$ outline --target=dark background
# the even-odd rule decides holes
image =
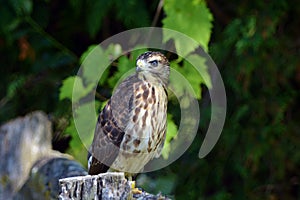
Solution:
[[[299,59],[300,35],[300,11],[299,2],[283,0],[274,1],[248,0],[230,2],[219,0],[208,0],[207,5],[214,17],[211,39],[209,45],[209,52],[221,72],[226,88],[228,107],[226,122],[221,137],[211,153],[202,160],[197,157],[205,128],[205,123],[200,126],[199,132],[193,144],[183,156],[169,167],[140,178],[152,180],[147,189],[154,192],[160,191],[174,196],[178,199],[300,199],[300,153],[299,149],[300,143],[300,110],[298,105],[300,101],[300,63]],[[59,89],[64,79],[77,73],[79,66],[79,58],[90,45],[96,44],[117,33],[133,28],[153,25],[160,27],[165,14],[163,10],[159,13],[157,22],[154,18],[159,1],[140,0],[120,1],[82,1],[34,0],[12,1],[1,1],[0,16],[0,124],[35,110],[44,110],[53,122],[53,148],[65,152],[72,138],[64,131],[68,125],[71,114],[71,102],[67,100],[59,101]],[[108,96],[107,91],[102,91]]]

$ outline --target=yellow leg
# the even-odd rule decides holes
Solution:
[[[131,188],[133,194],[140,194],[143,192],[134,186],[136,186],[135,181],[132,181],[132,175],[130,174],[128,174],[128,181],[130,182]]]

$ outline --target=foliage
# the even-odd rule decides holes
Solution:
[[[299,78],[297,83],[295,73],[300,64],[295,56],[299,51],[299,46],[291,45],[297,37],[290,27],[294,22],[291,16],[300,11],[293,8],[292,3],[285,1],[280,1],[269,4],[258,1],[245,3],[239,3],[238,9],[232,11],[229,5],[224,8],[213,6],[219,12],[231,19],[222,24],[217,24],[215,30],[223,34],[215,33],[210,51],[222,73],[226,88],[228,107],[227,121],[219,142],[212,153],[205,159],[195,163],[190,156],[176,163],[188,166],[187,173],[181,173],[183,183],[189,184],[190,193],[185,194],[185,187],[178,186],[175,190],[178,197],[193,199],[199,198],[199,184],[201,195],[207,199],[261,199],[294,199],[299,198],[299,186],[292,181],[296,177],[300,178],[297,169],[300,165],[299,152],[296,150],[300,143],[298,129],[299,113]],[[201,174],[201,178],[197,177],[195,173]],[[175,164],[174,170],[179,170]],[[219,6],[223,5],[219,1]]]
[[[200,0],[189,1],[185,1],[167,0],[164,5],[164,10],[167,16],[163,20],[163,27],[175,30],[185,34],[198,42],[205,51],[209,50],[208,49],[208,43],[210,38],[212,25],[212,16],[210,12],[206,6],[205,2]],[[184,40],[180,40],[174,35],[166,33],[164,36],[164,41],[168,41],[170,39],[174,39],[175,44],[177,51],[180,55],[185,56],[196,49],[199,46],[192,46]]]
[[[172,45],[182,56],[191,58],[198,61],[202,77],[195,76],[195,69],[182,57],[167,53],[171,61],[171,67],[182,73],[190,82],[198,100],[204,100],[201,109],[201,122],[197,136],[192,145],[182,157],[167,168],[141,176],[140,182],[150,191],[172,194],[178,199],[299,199],[299,168],[300,164],[299,111],[300,66],[298,57],[299,51],[299,19],[300,10],[296,1],[279,0],[275,2],[249,1],[224,2],[219,0],[211,1],[194,0],[190,1],[165,0],[161,11],[158,1],[148,1],[130,0],[125,3],[119,0],[105,1],[58,1],[16,0],[6,1],[2,0],[0,10],[0,79],[0,119],[1,123],[34,110],[40,109],[48,113],[54,124],[53,145],[56,149],[69,152],[82,162],[86,163],[86,147],[81,143],[93,139],[89,137],[79,138],[73,119],[74,114],[90,127],[95,123],[96,117],[92,120],[85,114],[95,110],[100,111],[113,92],[113,89],[129,70],[133,70],[136,56],[145,50],[135,51],[122,56],[122,47],[117,44],[112,44],[106,49],[98,49],[96,44],[115,34],[128,29],[153,25],[172,29],[182,32],[197,41],[205,51],[210,53],[220,69],[226,87],[228,106],[227,120],[219,142],[206,158],[199,160],[197,156],[210,118],[210,111],[206,91],[213,86],[204,58],[197,56],[194,52],[197,47],[188,45],[172,35],[164,34],[162,42]],[[80,66],[92,51],[102,52],[105,56],[115,58],[109,68],[102,72],[102,77],[95,87],[92,82],[98,78],[95,72],[100,69],[93,65],[82,72],[83,76],[79,78],[76,74]],[[172,140],[176,140],[176,132],[180,119],[180,112],[174,96],[170,94],[169,122],[167,140],[163,155],[168,157]],[[74,82],[78,89],[74,101],[84,103],[73,114],[71,102]],[[96,104],[91,104],[91,99],[84,97],[90,94],[97,87],[95,96]],[[80,131],[94,132],[88,128]]]
[[[111,89],[115,87],[122,77],[132,70],[135,65],[135,60],[139,55],[148,49],[141,49],[134,51],[132,51],[130,57],[122,56],[122,47],[118,44],[111,44],[106,50],[99,46],[91,45],[86,52],[84,52],[81,58],[82,72],[82,76],[79,75],[66,78],[63,82],[60,92],[60,99],[64,99],[66,98],[73,101],[73,105],[80,103],[80,100],[84,98],[94,90],[95,86],[93,83],[99,78],[99,74],[104,74],[101,78],[98,87],[101,88],[98,94],[102,97],[101,90],[107,86]],[[182,41],[181,39],[170,35],[166,32],[164,32],[163,41],[167,42],[169,39],[173,39],[176,47],[177,52],[186,52],[182,55],[189,57],[197,62],[201,63],[202,75],[206,81],[205,81],[198,75],[197,70],[193,68],[193,66],[184,60],[182,64],[178,63],[183,60],[181,57],[170,63],[172,68],[181,72],[194,88],[198,99],[201,99],[201,84],[208,84],[208,87],[211,87],[210,79],[207,70],[205,59],[196,54],[191,53],[198,47],[196,46],[191,49],[187,49],[179,45]],[[200,24],[203,24],[202,28],[196,29],[191,31],[186,27],[180,31],[185,34],[195,36],[198,32],[209,35],[211,26],[211,16],[203,1],[199,2],[194,2],[192,6],[198,7],[192,18],[193,19],[197,17],[202,18],[196,12],[202,13],[205,17]],[[82,151],[86,148],[83,146],[79,147],[79,142],[83,139],[77,136],[84,132],[84,135],[93,135],[93,129],[87,128],[83,130],[79,130],[79,126],[74,127],[75,123],[70,123],[70,124],[66,131],[72,130],[73,132],[69,132],[72,136],[72,141],[78,141],[70,144],[71,149],[73,154],[77,160],[82,160]],[[170,115],[168,118],[168,130],[165,143],[162,154],[164,158],[168,158],[170,150],[171,140],[176,139],[177,125]],[[172,28],[175,15],[175,11],[178,7],[178,5],[167,1],[166,6],[168,11],[165,19],[165,25],[162,27]],[[87,111],[78,113],[73,109],[77,118],[83,120],[84,127],[95,127],[96,120],[93,119],[94,124],[91,124],[89,117],[79,117],[82,115],[89,116],[91,115]],[[112,72],[112,70],[101,71],[101,70],[110,63],[105,61],[108,57],[120,59],[114,61],[114,65],[118,68]],[[208,43],[208,39],[202,40],[198,37],[196,37],[206,50]],[[79,107],[85,107],[92,103],[93,99],[92,100],[81,103]],[[182,27],[185,23],[185,21],[179,21],[174,25],[177,27]],[[187,17],[189,13],[183,12],[180,17]],[[84,144],[91,144],[92,140],[91,136],[89,141],[84,142]],[[185,89],[186,88],[182,87],[182,96]],[[194,20],[191,24],[198,24]],[[97,54],[97,56],[88,56],[92,54]],[[86,164],[85,160],[81,163]],[[71,118],[72,121],[77,119]],[[101,56],[105,54],[105,58]],[[107,76],[109,72],[111,76]],[[171,98],[175,98],[175,96],[171,96]],[[77,128],[78,131],[73,131]]]

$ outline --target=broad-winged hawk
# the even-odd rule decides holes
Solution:
[[[160,156],[166,135],[167,117],[167,94],[166,89],[169,79],[169,74],[170,70],[168,61],[164,55],[158,52],[146,52],[138,57],[136,61],[136,73],[130,76],[121,82],[99,116],[94,135],[94,138],[90,149],[89,164],[89,174],[96,174],[103,173],[107,171],[121,171],[129,173],[130,176],[143,170],[143,168],[152,158]]]

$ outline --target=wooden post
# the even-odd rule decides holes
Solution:
[[[169,198],[164,196],[160,194],[155,195],[142,191],[138,193],[133,192],[132,185],[134,181],[129,181],[125,178],[124,173],[120,172],[108,172],[102,174],[96,175],[90,176],[92,175],[74,177],[61,179],[60,178],[59,182],[61,186],[61,192],[59,196],[59,200],[116,200],[114,199],[123,200],[169,200]]]
[[[124,173],[109,172],[107,173],[90,176],[91,175],[60,179],[59,182],[61,186],[61,193],[59,199],[63,200],[80,199],[132,199],[131,187],[131,183],[125,179]]]

